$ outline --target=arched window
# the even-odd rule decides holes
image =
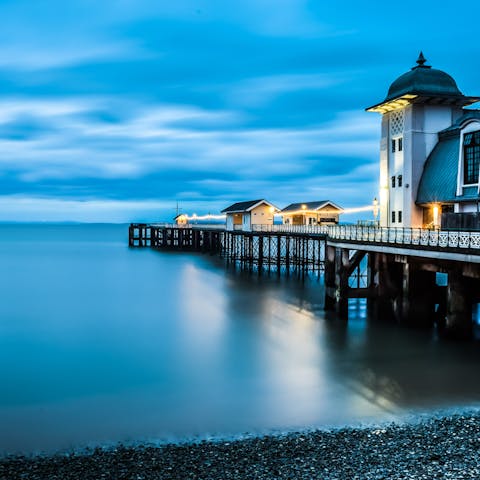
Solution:
[[[464,184],[474,184],[478,183],[479,177],[480,155],[480,131],[477,131],[464,134],[463,146],[464,160]]]

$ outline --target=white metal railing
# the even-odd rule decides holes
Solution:
[[[327,234],[329,238],[336,240],[346,240],[368,242],[435,247],[440,249],[445,248],[474,249],[480,251],[480,232],[476,231],[452,231],[432,230],[416,228],[389,228],[358,226],[354,225],[349,226],[343,225],[329,226]]]
[[[464,250],[468,249],[480,252],[480,231],[454,231],[414,228],[387,228],[375,226],[355,225],[295,225],[282,224],[278,225],[252,225],[252,232],[269,232],[307,234],[322,234],[333,240],[342,240],[366,243],[372,242],[377,243],[431,247],[438,249],[458,248]],[[149,226],[180,228],[211,229],[226,230],[225,224],[186,224],[182,225],[162,223],[149,224]],[[242,225],[234,225],[235,230],[241,229]]]
[[[188,224],[165,223],[160,222],[158,223],[152,223],[147,225],[154,227],[172,228],[205,229],[211,230],[212,229],[225,230],[226,226],[224,223],[218,224],[186,223]]]
[[[328,226],[312,225],[301,225],[279,224],[274,225],[252,225],[252,231],[265,232],[293,233],[300,233],[323,234],[328,234]]]
[[[266,232],[293,233],[326,234],[330,239],[356,241],[364,243],[372,242],[381,243],[435,247],[440,249],[445,248],[455,248],[480,250],[480,231],[445,231],[432,229],[410,228],[386,228],[375,226],[349,225],[331,225],[327,226],[311,225],[253,225],[253,231]]]

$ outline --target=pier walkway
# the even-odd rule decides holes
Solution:
[[[464,255],[459,260],[465,261],[465,255],[472,256],[469,260],[475,263],[480,262],[480,231],[458,231],[412,228],[387,228],[371,226],[343,225],[328,226],[288,225],[255,225],[251,231],[236,230],[227,232],[224,225],[197,225],[193,224],[181,225],[161,223],[157,224],[131,224],[129,231],[129,246],[146,246],[157,248],[203,246],[203,236],[215,238],[228,234],[255,236],[261,235],[268,236],[276,234],[312,238],[320,237],[334,243],[346,242],[352,246],[356,245],[369,249],[381,250],[377,247],[385,247],[382,251],[386,252],[401,249],[415,249],[420,256],[427,255],[437,257],[449,253]],[[200,245],[196,242],[192,243],[193,237],[199,237]],[[164,237],[163,232],[168,233]]]

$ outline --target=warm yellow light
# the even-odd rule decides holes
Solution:
[[[308,207],[304,204],[302,204],[301,208],[304,210]]]
[[[274,213],[275,212],[275,208],[273,206],[269,207],[269,209],[270,213]]]
[[[411,94],[407,94],[398,98],[381,104],[377,106],[371,108],[366,111],[373,112],[377,112],[382,114],[390,112],[400,108],[402,108],[411,103],[418,95]]]
[[[432,209],[433,211],[433,223],[434,227],[438,227],[439,225],[439,206],[434,204]]]
[[[211,214],[201,215],[200,216],[194,213],[194,214],[190,216],[186,215],[185,216],[186,219],[191,220],[210,220],[212,219],[225,220],[226,216],[224,214],[220,215],[215,215]],[[234,214],[236,216],[241,214]]]

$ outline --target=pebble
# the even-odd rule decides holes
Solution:
[[[304,432],[223,442],[203,442],[188,444],[170,444],[156,447],[150,446],[127,447],[120,444],[112,449],[97,448],[86,454],[75,453],[28,457],[20,455],[0,457],[0,480],[101,480],[173,480],[194,479],[203,480],[250,479],[263,480],[286,479],[305,480],[320,479],[324,480],[385,479],[389,480],[451,478],[456,480],[480,478],[480,415],[455,415],[429,419],[413,424],[393,424],[373,430],[369,428],[348,428],[331,431]]]

